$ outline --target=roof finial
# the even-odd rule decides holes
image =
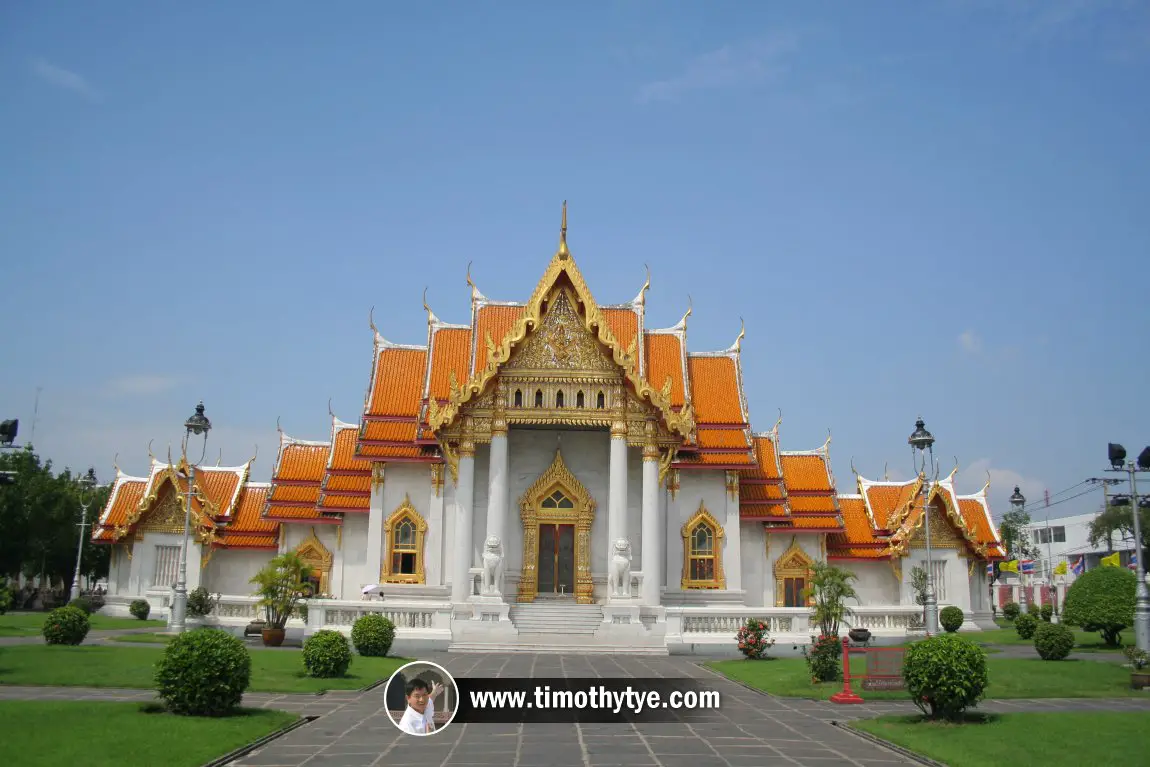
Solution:
[[[989,470],[986,471],[987,476],[987,480],[982,490],[983,494],[987,491],[991,484],[991,476]]]
[[[561,234],[559,249],[557,254],[564,259],[570,256],[566,241],[567,227],[567,201],[563,200],[562,211]]]
[[[248,463],[254,463],[258,457],[259,447],[257,443],[252,457]]]
[[[856,479],[859,475],[859,474],[853,463],[853,456],[851,456],[850,461],[850,468],[852,472],[856,477]]]
[[[678,324],[684,328],[685,328],[687,318],[692,314],[693,308],[693,302],[689,293],[688,298],[688,308]]]
[[[328,406],[328,412],[330,417],[334,419],[336,418],[335,414],[332,408],[332,399],[333,398],[329,397]]]
[[[113,466],[115,471],[117,475],[121,473],[120,469],[118,465],[118,451],[114,456],[113,462]]]
[[[888,462],[884,464],[884,481],[889,481],[889,472],[888,468],[889,464]]]
[[[154,439],[149,441],[148,445],[147,450],[149,457],[154,464],[157,461],[152,451],[152,446]]]
[[[634,300],[635,304],[645,305],[645,293],[649,290],[651,283],[649,265],[644,264],[646,272],[646,280],[639,293]]]
[[[222,448],[221,446],[217,459],[216,466],[219,467],[222,463]]]
[[[778,417],[776,422],[771,431],[777,436],[778,430],[783,418],[781,408],[778,408]]]
[[[374,309],[373,305],[369,311],[369,326],[372,331],[377,335],[379,335],[379,332],[374,322],[373,315]]]
[[[280,416],[277,416],[277,423],[276,425],[277,431],[281,436],[281,440],[283,435],[283,431],[281,425]]]
[[[427,312],[428,316],[428,320],[429,324],[434,322],[438,319],[436,317],[430,308],[426,300],[428,287],[425,286],[423,294],[423,309]]]
[[[739,352],[741,349],[741,342],[745,336],[745,323],[742,317],[740,317],[741,329],[739,334],[732,348],[735,352]]]

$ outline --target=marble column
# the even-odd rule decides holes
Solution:
[[[664,555],[662,545],[664,540],[659,522],[659,449],[654,439],[655,433],[655,424],[649,421],[646,426],[646,438],[643,452],[642,475],[642,547],[641,560],[643,577],[641,591],[641,600],[644,605],[653,606],[660,604],[662,576],[661,572]]]
[[[627,454],[627,428],[620,409],[620,414],[612,423],[610,433],[609,472],[608,543],[608,563],[614,554],[614,543],[620,539],[628,539],[627,522],[628,477]]]
[[[504,392],[501,386],[496,391],[495,409],[492,416],[489,464],[487,521],[486,530],[487,539],[497,538],[500,544],[499,553],[503,560],[500,566],[495,586],[498,594],[503,595],[502,573],[506,563],[506,521],[509,499],[509,467],[508,430],[504,409]]]
[[[452,578],[452,603],[462,603],[467,601],[472,594],[472,580],[469,572],[474,562],[473,532],[474,464],[475,447],[469,428],[469,423],[465,422],[463,439],[458,450],[459,455],[455,496],[454,552]]]
[[[368,522],[366,562],[366,583],[360,584],[360,588],[374,584],[378,584],[382,574],[384,510],[385,464],[381,462],[372,463],[371,494]]]

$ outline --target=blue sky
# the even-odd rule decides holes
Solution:
[[[1146,404],[1150,169],[1150,6],[1145,2],[597,3],[590,9],[539,3],[8,3],[0,13],[0,85],[7,105],[0,130],[0,243],[5,263],[3,417],[21,417],[21,441],[30,438],[36,389],[41,387],[37,448],[64,466],[144,471],[149,439],[157,456],[178,448],[182,422],[201,397],[213,422],[208,459],[238,464],[260,449],[253,478],[268,479],[277,445],[276,418],[293,437],[325,438],[329,398],[341,419],[357,420],[372,364],[368,310],[393,342],[424,342],[422,295],[446,322],[468,321],[467,265],[486,296],[526,300],[556,247],[561,201],[569,200],[569,244],[599,303],[629,301],[652,270],[648,323],[672,326],[692,303],[688,343],[697,351],[727,348],[746,321],[744,372],[754,427],[766,431],[781,413],[784,449],[815,449],[830,435],[839,490],[852,488],[851,463],[867,477],[911,475],[907,436],[920,412],[935,435],[945,474],[958,460],[960,488],[973,492],[992,477],[992,504],[1001,513],[1016,481],[1033,500],[1103,474],[1107,440],[1121,441],[1135,454],[1150,438]],[[1051,515],[1092,510],[1096,492],[1050,508]]]

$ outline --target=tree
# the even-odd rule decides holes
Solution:
[[[851,571],[831,565],[825,562],[817,562],[811,568],[810,586],[805,590],[808,594],[813,593],[815,600],[814,618],[821,628],[821,636],[828,637],[838,636],[840,622],[845,612],[845,600],[854,598],[857,602],[858,596],[851,582],[858,577]]]
[[[1076,579],[1067,592],[1062,617],[1063,622],[1068,625],[1081,627],[1085,631],[1097,631],[1107,646],[1118,647],[1121,640],[1120,631],[1133,625],[1137,577],[1127,568],[1104,566],[1087,571]]]
[[[1005,512],[999,526],[999,531],[1009,556],[1013,559],[1031,559],[1037,556],[1036,550],[1030,538],[1026,534],[1026,528],[1031,524],[1030,514],[1024,510],[1011,509]]]
[[[1124,506],[1104,506],[1089,526],[1088,533],[1090,545],[1096,547],[1102,542],[1106,542],[1108,550],[1112,551],[1115,537],[1124,542],[1132,544],[1134,539],[1133,504]],[[1150,549],[1150,509],[1140,508],[1141,543],[1143,552]]]
[[[921,566],[913,566],[910,572],[910,586],[914,595],[915,603],[919,605],[923,608],[922,618],[924,625],[926,620],[926,614],[925,605],[928,582],[928,577],[926,569]]]

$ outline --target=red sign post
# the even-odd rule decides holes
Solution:
[[[902,663],[906,650],[901,647],[851,647],[848,640],[845,636],[842,640],[843,652],[843,690],[829,697],[831,702],[842,704],[863,703],[864,699],[852,689],[852,680],[858,682],[862,690],[895,690],[906,689],[902,674]],[[866,657],[866,668],[864,674],[851,674],[850,659],[852,653]]]

